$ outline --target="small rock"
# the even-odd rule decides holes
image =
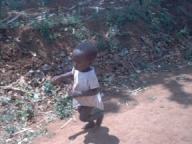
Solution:
[[[11,142],[13,140],[11,139],[7,139],[6,142],[7,143]]]
[[[4,67],[2,70],[2,73],[5,73],[6,71]]]
[[[68,60],[71,61],[73,59],[70,57],[68,57]]]
[[[136,70],[137,73],[141,73],[141,70]]]
[[[64,51],[62,51],[60,55],[60,56],[65,57],[66,55]]]
[[[44,64],[42,67],[43,70],[46,71],[53,69],[51,68],[53,67],[47,64]]]
[[[41,79],[45,77],[45,74],[41,71],[36,71],[34,74],[33,78],[37,78]]]
[[[17,143],[19,144],[24,144],[28,142],[28,138],[25,138],[21,141]]]
[[[32,76],[32,74],[36,71],[32,70],[29,70],[26,75],[28,76]]]
[[[124,56],[128,54],[129,53],[127,49],[125,48],[126,49],[122,49],[120,53],[119,51],[119,55],[123,57]]]
[[[68,31],[68,28],[65,28],[64,31]]]
[[[10,43],[10,40],[8,39],[7,38],[6,43]]]
[[[15,38],[16,43],[17,42],[21,42],[20,38],[18,37],[19,38]]]
[[[12,36],[8,36],[9,39],[12,39]]]

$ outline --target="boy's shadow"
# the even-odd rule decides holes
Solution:
[[[119,144],[120,141],[119,140],[116,136],[110,135],[108,134],[109,130],[109,128],[105,127],[101,127],[97,128],[94,128],[82,131],[76,134],[69,137],[70,140],[75,140],[75,138],[82,134],[88,133],[86,134],[88,135],[86,135],[84,140],[84,144],[94,143],[95,144]]]

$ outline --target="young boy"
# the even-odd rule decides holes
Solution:
[[[101,113],[94,113],[92,114],[93,109],[96,108],[102,110],[104,109],[103,104],[101,98],[99,94],[99,85],[97,77],[94,70],[91,66],[95,59],[97,55],[97,48],[90,42],[84,42],[75,47],[75,48],[73,52],[74,67],[71,72],[66,73],[58,76],[53,77],[52,81],[53,85],[61,80],[68,78],[74,78],[73,90],[68,94],[73,98],[73,107],[78,107],[78,111],[80,115],[79,118],[82,122],[89,122],[82,128],[84,129],[96,127],[98,127],[101,125],[104,115]],[[96,120],[96,122],[93,121]]]

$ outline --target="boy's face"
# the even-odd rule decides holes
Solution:
[[[76,70],[83,72],[89,69],[90,63],[90,61],[84,52],[78,49],[74,49],[73,54],[73,56],[74,66]]]

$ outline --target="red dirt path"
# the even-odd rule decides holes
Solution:
[[[80,129],[83,123],[78,120],[75,122],[70,122],[65,128],[61,129],[60,128],[65,122],[64,120],[55,122],[48,125],[47,129],[52,132],[52,135],[48,137],[42,137],[34,140],[34,144],[96,144],[192,144],[192,73],[192,68],[185,68],[175,72],[170,73],[166,72],[161,73],[152,75],[152,74],[143,76],[145,79],[150,80],[151,86],[146,90],[142,92],[135,96],[130,96],[127,94],[121,94],[114,96],[110,95],[106,95],[104,98],[106,113],[104,121],[102,127],[98,128],[91,129],[84,131]],[[118,105],[118,98],[124,98],[129,98],[130,102],[128,106],[124,105]],[[155,97],[155,100],[150,99],[151,96]],[[133,104],[134,100],[137,103]],[[78,114],[75,115],[78,117]],[[177,77],[177,81],[175,80]]]

